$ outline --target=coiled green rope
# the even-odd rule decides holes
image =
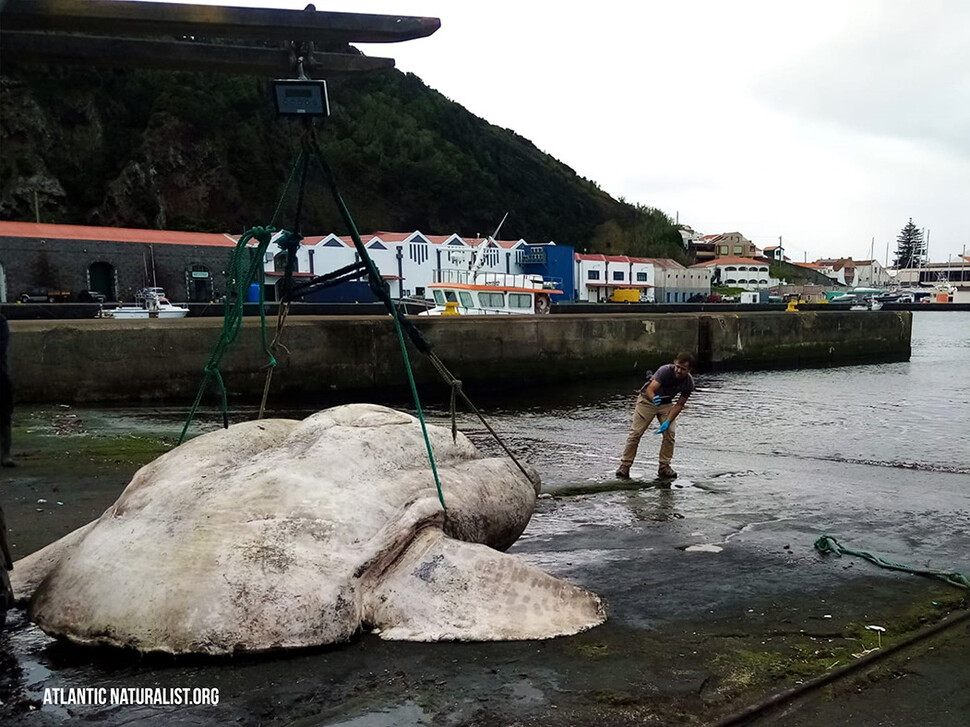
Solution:
[[[856,551],[843,547],[833,536],[823,535],[815,541],[814,548],[824,555],[833,553],[840,557],[844,554],[860,557],[870,561],[881,567],[915,574],[928,576],[940,579],[956,587],[970,589],[970,579],[961,573],[931,569],[918,568],[891,562],[866,551]]]

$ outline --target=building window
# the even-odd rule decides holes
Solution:
[[[719,251],[719,255],[727,255],[728,253],[729,247],[726,245],[722,245],[718,247]]]
[[[424,262],[429,258],[428,244],[417,242],[411,242],[409,246],[409,256],[411,260],[419,264]]]
[[[741,254],[743,251],[743,247],[740,245],[735,245],[733,248],[733,252],[736,254]]]
[[[636,275],[636,281],[639,282],[646,282],[648,278],[647,273],[643,272],[637,272]]]
[[[600,280],[600,270],[588,270],[588,280]]]
[[[623,281],[624,277],[624,273],[621,271],[614,271],[613,276],[613,280],[616,281]]]

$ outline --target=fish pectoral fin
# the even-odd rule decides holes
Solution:
[[[450,539],[438,528],[427,528],[420,533],[392,567],[386,571],[365,598],[364,622],[379,630],[381,637],[390,640],[436,641],[443,640],[480,641],[543,639],[579,633],[602,623],[606,617],[602,602],[596,594],[545,573],[517,556],[502,553],[486,546]]]

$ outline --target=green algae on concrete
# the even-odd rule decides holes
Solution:
[[[75,464],[79,458],[96,463],[111,463],[142,466],[175,447],[175,438],[166,433],[147,431],[133,432],[110,426],[103,413],[94,414],[66,406],[18,410],[14,419],[16,424],[13,430],[14,450],[18,459],[28,462],[40,456],[48,460],[66,460]]]
[[[710,659],[709,666],[717,682],[715,690],[719,702],[743,701],[754,693],[762,694],[767,690],[775,691],[805,682],[832,670],[845,668],[856,660],[874,652],[887,649],[916,635],[954,612],[966,609],[970,604],[966,593],[953,589],[944,590],[932,585],[927,591],[926,598],[898,612],[875,619],[854,620],[828,634],[820,633],[811,634],[804,631],[770,634],[755,632],[744,635],[731,635],[720,640],[720,650]]]

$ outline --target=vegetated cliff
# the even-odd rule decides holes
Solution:
[[[6,61],[0,81],[0,219],[15,220],[238,233],[253,225],[270,224],[301,146],[303,121],[276,118],[267,80],[249,77],[56,66],[14,66]],[[318,140],[361,232],[387,230],[469,235],[490,234],[505,212],[510,213],[500,236],[537,242],[551,240],[593,252],[686,258],[679,234],[669,217],[658,210],[619,202],[514,132],[494,126],[429,88],[415,75],[392,71],[330,83],[332,117],[316,122]],[[321,173],[310,176],[301,220],[304,234],[346,233]],[[297,201],[293,190],[276,223],[292,226]]]

